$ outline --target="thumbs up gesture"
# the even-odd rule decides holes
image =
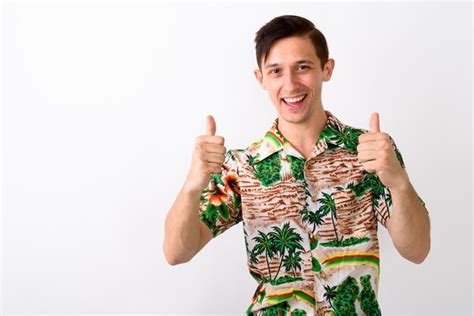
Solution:
[[[373,112],[370,118],[370,131],[359,136],[359,143],[357,147],[358,159],[362,164],[364,169],[369,172],[375,172],[380,179],[383,185],[391,189],[405,186],[408,181],[408,176],[405,170],[401,165],[397,157],[389,135],[386,133],[380,131],[379,113]]]
[[[210,179],[210,175],[214,173],[220,173],[222,165],[225,159],[226,149],[224,145],[224,137],[215,135],[216,133],[216,123],[214,119],[211,115],[208,115],[206,119],[206,131],[205,135],[201,135],[196,138],[192,157],[191,166],[186,181],[185,186],[187,190],[196,191],[202,191],[208,184]]]

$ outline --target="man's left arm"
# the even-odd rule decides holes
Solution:
[[[393,205],[388,219],[386,219],[385,225],[389,233],[396,248],[403,257],[412,262],[417,263],[423,262],[430,250],[430,220],[427,210],[410,182],[401,157],[392,138],[386,133],[380,131],[379,117],[378,113],[373,113],[370,119],[370,131],[359,136],[357,150],[359,160],[367,172],[375,172],[382,183],[389,190]]]
[[[407,174],[406,181],[396,186],[393,186],[390,190],[392,198],[393,208],[392,214],[386,223],[386,227],[398,252],[405,258],[410,261],[418,264],[424,261],[430,250],[430,221],[428,211],[421,202],[414,188],[410,182]]]

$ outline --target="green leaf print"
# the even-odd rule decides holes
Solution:
[[[321,270],[321,266],[318,260],[313,256],[311,256],[312,264],[312,271],[316,272],[320,272]]]
[[[225,203],[221,203],[218,208],[220,216],[227,221],[228,221],[230,217],[229,216],[229,211],[228,207]]]
[[[241,195],[239,194],[234,194],[233,196],[233,200],[234,210],[238,210],[240,208],[241,202]]]
[[[365,132],[360,129],[356,129],[348,127],[343,127],[339,128],[338,126],[334,126],[330,125],[325,129],[321,132],[320,139],[325,138],[328,145],[328,150],[334,149],[338,147],[337,145],[341,146],[346,148],[352,152],[356,152],[356,150],[358,143],[358,137]]]
[[[336,296],[333,303],[334,310],[338,316],[357,316],[355,305],[355,302],[359,294],[360,289],[355,278],[348,276],[337,288],[336,292]]]
[[[361,308],[367,315],[374,316],[380,316],[381,312],[379,306],[375,293],[370,282],[371,275],[367,274],[360,277],[360,283],[362,284],[363,288],[361,292],[359,297]]]
[[[290,155],[287,155],[287,158],[290,163],[291,168],[293,176],[297,180],[303,181],[304,179],[304,174],[303,170],[304,168],[305,160],[300,158],[294,157]]]
[[[200,213],[199,216],[202,221],[210,228],[212,228],[215,224],[217,220],[218,215],[217,213],[217,209],[213,204],[209,203],[208,203],[205,211]]]
[[[306,311],[305,311],[302,309],[300,309],[296,308],[291,311],[291,316],[305,316],[307,315]]]
[[[290,315],[289,313],[291,308],[288,302],[286,301],[285,301],[278,304],[265,308],[263,314],[260,315],[267,316],[283,316]]]
[[[280,174],[281,166],[281,160],[279,152],[276,152],[263,160],[259,162],[254,164],[257,179],[263,184],[261,185],[268,187],[281,180],[281,172]]]
[[[367,237],[360,238],[356,237],[351,237],[338,241],[334,240],[329,242],[321,243],[322,246],[327,247],[346,247],[356,245],[362,243],[368,242],[370,239]]]

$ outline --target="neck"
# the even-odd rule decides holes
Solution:
[[[290,122],[280,119],[278,121],[278,129],[285,139],[290,142],[292,146],[302,154],[306,158],[308,158],[313,148],[320,136],[326,124],[327,116],[322,106],[318,106],[307,120],[296,123]]]

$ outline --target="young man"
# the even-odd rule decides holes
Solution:
[[[197,137],[190,170],[184,185],[167,216],[163,249],[168,262],[172,265],[187,262],[214,238],[242,220],[250,274],[259,283],[247,311],[248,315],[328,315],[333,312],[337,315],[381,315],[377,299],[379,269],[378,222],[387,228],[395,246],[402,256],[415,263],[422,263],[430,250],[430,221],[425,205],[410,183],[402,157],[392,138],[386,133],[380,131],[378,114],[374,113],[370,119],[370,130],[352,127],[343,123],[322,105],[321,96],[322,83],[330,80],[334,67],[334,60],[329,58],[325,37],[309,20],[296,16],[280,16],[270,21],[258,31],[255,39],[258,68],[255,75],[261,87],[267,91],[278,115],[262,139],[243,149],[226,150],[223,137],[215,135],[216,125],[211,115],[207,119],[207,134]]]

